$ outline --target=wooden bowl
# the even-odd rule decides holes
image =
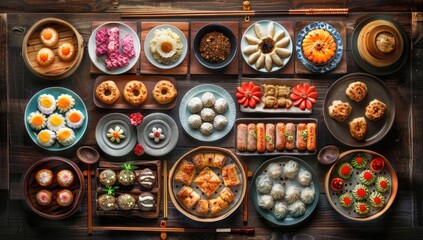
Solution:
[[[83,38],[76,29],[69,23],[63,20],[55,18],[45,18],[35,23],[28,31],[23,40],[22,48],[22,52],[24,60],[29,69],[36,75],[45,79],[52,80],[56,80],[68,77],[76,70],[82,61],[84,50],[84,43]],[[59,37],[59,42],[52,47],[48,47],[55,53],[55,60],[50,66],[39,66],[36,60],[37,52],[42,48],[47,47],[40,41],[39,37],[40,31],[46,27],[52,27],[57,30]],[[61,42],[70,42],[74,45],[76,53],[73,60],[65,62],[59,59],[57,55],[57,49]]]
[[[77,165],[72,161],[62,157],[53,156],[51,157],[47,157],[38,161],[32,165],[24,175],[23,192],[24,190],[25,201],[31,210],[42,217],[55,220],[67,218],[72,215],[80,209],[85,189],[85,182],[83,174]],[[59,186],[56,180],[56,176],[59,171],[65,169],[69,170],[74,174],[75,180],[73,184],[68,189],[74,194],[74,201],[70,206],[66,207],[59,206],[56,202],[54,197],[57,192],[65,188]],[[43,187],[38,184],[35,179],[36,172],[42,169],[50,169],[53,173],[53,183],[47,187]],[[35,198],[37,192],[42,189],[47,189],[53,193],[53,200],[51,204],[47,206],[42,206],[38,204]]]
[[[369,221],[378,218],[386,212],[392,204],[396,196],[398,189],[398,179],[394,169],[388,160],[382,155],[373,151],[361,149],[347,151],[340,154],[338,160],[331,167],[328,171],[325,177],[325,190],[326,196],[331,206],[340,214],[349,219],[357,221]],[[349,182],[353,181],[354,175],[359,175],[355,172],[362,171],[354,168],[353,176],[346,180],[345,180],[345,186],[340,192],[336,192],[331,189],[330,184],[331,179],[335,176],[339,163],[346,162],[350,162],[351,158],[359,152],[368,156],[379,157],[383,159],[385,163],[384,169],[380,172],[375,174],[387,177],[390,182],[390,190],[383,194],[388,199],[385,199],[386,205],[378,209],[369,204],[369,213],[365,215],[360,216],[354,212],[354,205],[348,208],[343,208],[337,201],[340,195],[350,188],[352,189],[354,184],[349,184]],[[371,159],[368,159],[368,163],[364,169],[369,169],[369,166]],[[372,185],[368,186],[370,193],[373,188],[376,188]],[[358,178],[355,182],[359,182]]]
[[[234,153],[226,149],[217,147],[201,146],[188,152],[179,158],[173,166],[169,173],[168,183],[170,197],[175,207],[183,214],[193,220],[201,222],[214,222],[222,220],[226,218],[234,212],[242,203],[247,189],[247,178],[241,163]],[[235,200],[225,209],[213,216],[209,213],[205,215],[198,214],[192,209],[187,209],[178,198],[176,194],[180,188],[181,189],[184,184],[174,181],[174,177],[179,169],[180,164],[185,160],[191,161],[191,156],[192,156],[198,153],[220,153],[227,156],[226,165],[234,163],[237,167],[240,184],[231,188],[235,195]],[[223,179],[222,183],[218,190],[209,198],[202,194],[200,190],[195,185],[194,181],[191,183],[190,187],[200,195],[202,199],[209,200],[217,197],[224,186]],[[222,178],[220,169],[211,167],[210,168],[222,179]],[[203,169],[197,170],[194,179]]]

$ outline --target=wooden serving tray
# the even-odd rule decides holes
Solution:
[[[296,37],[294,33],[293,21],[278,21],[276,20],[274,21],[282,25],[288,32],[291,37],[292,45],[293,45],[293,49],[290,60],[288,62],[285,66],[278,70],[270,73],[264,73],[256,70],[249,66],[247,62],[243,59],[242,55],[240,52],[242,64],[242,73],[246,75],[251,75],[278,74],[294,74],[294,62],[293,58],[296,58],[295,53],[295,41]],[[242,35],[246,31],[248,27],[255,23],[257,21],[251,21],[249,22],[242,22]],[[240,48],[239,51],[243,51]]]
[[[161,173],[161,160],[157,160],[153,161],[135,161],[133,164],[139,168],[134,170],[137,179],[136,180],[132,188],[121,186],[118,182],[113,186],[119,186],[119,189],[116,190],[115,195],[116,199],[120,194],[125,193],[131,193],[138,202],[138,196],[143,192],[148,192],[141,188],[137,180],[138,178],[139,171],[146,168],[150,169],[156,173],[157,180],[155,185],[153,189],[148,191],[153,194],[156,198],[156,209],[153,211],[142,211],[138,208],[137,204],[134,209],[130,210],[122,210],[118,209],[114,210],[106,211],[101,210],[97,205],[97,201],[98,197],[105,193],[101,189],[104,187],[98,180],[99,175],[103,170],[108,169],[114,170],[118,174],[122,170],[120,166],[124,163],[120,163],[100,161],[99,166],[96,170],[96,194],[95,198],[96,200],[96,204],[95,211],[97,216],[124,216],[131,217],[135,216],[145,218],[158,218],[160,211],[160,203],[162,182]]]
[[[185,59],[177,66],[173,68],[169,69],[162,69],[157,67],[150,63],[146,56],[144,49],[144,42],[147,35],[154,27],[161,25],[172,25],[180,29],[184,34],[188,42],[189,22],[141,22],[141,57],[140,55],[141,63],[141,74],[165,74],[180,75],[184,75],[188,73],[188,59],[185,55]],[[183,46],[188,48],[189,52],[189,41],[187,46]]]
[[[326,22],[334,27],[339,33],[342,37],[343,45],[344,45],[343,50],[341,61],[337,64],[336,68],[324,74],[343,74],[347,73],[347,61],[346,50],[347,46],[346,33],[345,24],[344,22],[332,21],[326,21]],[[295,73],[298,74],[315,74],[317,73],[312,72],[306,68],[304,66],[296,56],[295,59]],[[296,40],[298,34],[301,30],[302,29],[309,24],[314,22],[316,21],[300,21],[295,23],[295,34],[296,34],[295,38]],[[294,52],[295,50],[295,45],[293,50]]]
[[[225,68],[221,69],[213,70],[215,69],[209,69],[203,66],[196,58],[194,54],[193,46],[194,38],[197,32],[204,26],[208,24],[215,23],[213,22],[200,21],[196,22],[191,22],[190,39],[190,49],[189,53],[190,57],[190,74],[230,74],[234,75],[238,74],[239,70],[239,54],[240,56],[239,49],[239,22],[228,21],[218,22],[228,27],[234,34],[238,45],[238,49],[235,56],[231,62]]]
[[[100,108],[113,109],[154,109],[165,110],[174,108],[178,99],[176,98],[171,102],[167,104],[160,104],[152,98],[152,91],[154,88],[156,83],[161,80],[167,80],[171,82],[176,88],[176,82],[173,77],[163,76],[146,76],[134,75],[118,76],[104,75],[96,78],[94,85],[93,92],[93,100],[95,105]],[[127,82],[132,80],[138,80],[144,83],[147,89],[148,95],[146,101],[142,104],[138,106],[133,106],[126,102],[123,96],[123,90]],[[98,85],[107,80],[111,80],[115,82],[120,91],[120,98],[113,104],[106,104],[98,100],[95,92]]]
[[[137,29],[137,22],[135,21],[118,21],[127,25],[131,28],[136,32],[138,32]],[[90,73],[95,74],[105,74],[100,70],[99,70],[90,60]],[[99,26],[110,21],[93,21],[92,24],[92,33],[93,35],[93,31]],[[135,74],[140,65],[139,63],[140,59],[139,58],[136,64],[129,70],[125,73],[130,73]]]

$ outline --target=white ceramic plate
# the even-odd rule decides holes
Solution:
[[[187,53],[188,43],[187,45],[187,40],[183,32],[178,28],[174,26],[170,25],[160,25],[155,27],[147,34],[147,35],[144,41],[144,52],[146,56],[150,63],[159,68],[164,69],[169,69],[173,68],[177,66],[184,60]],[[154,31],[157,29],[166,29],[164,28],[169,28],[170,30],[178,35],[179,35],[181,42],[183,46],[182,52],[177,61],[171,64],[164,64],[159,62],[155,59],[151,53],[150,48],[150,43],[151,41],[154,37]]]
[[[113,75],[120,74],[126,72],[132,68],[136,63],[140,55],[140,50],[141,50],[139,38],[137,34],[132,28],[127,25],[120,22],[108,22],[101,25],[94,30],[91,35],[88,44],[88,52],[91,60],[94,65],[100,70],[105,73]],[[104,28],[110,29],[113,27],[119,27],[119,39],[121,39],[129,33],[133,39],[135,53],[135,57],[129,60],[129,65],[111,70],[106,68],[106,62],[107,56],[105,55],[98,57],[95,52],[96,50],[96,32]],[[122,47],[120,43],[120,52]]]

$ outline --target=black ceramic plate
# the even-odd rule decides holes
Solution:
[[[378,78],[372,75],[364,73],[354,73],[345,76],[337,80],[330,88],[327,93],[324,101],[323,114],[326,126],[334,137],[346,145],[353,147],[362,147],[369,146],[379,141],[385,136],[392,126],[395,118],[395,103],[391,93],[386,85]],[[328,112],[328,108],[334,100],[340,100],[344,102],[349,102],[352,108],[352,111],[349,117],[342,123],[338,122],[330,117]],[[387,110],[384,117],[378,121],[370,121],[364,115],[366,106],[374,99],[377,99],[387,104]],[[366,84],[368,88],[368,92],[366,97],[362,101],[358,103],[349,99],[345,92],[349,84],[356,81],[360,81]],[[362,141],[358,141],[351,136],[349,132],[348,122],[357,117],[365,117],[367,124],[367,133],[365,137]]]
[[[395,72],[401,68],[406,62],[408,58],[409,52],[409,44],[406,32],[404,30],[401,25],[392,19],[388,17],[384,16],[380,16],[376,15],[378,16],[373,16],[366,19],[359,23],[354,30],[352,37],[352,50],[353,56],[356,62],[361,68],[370,73],[376,75],[386,75],[391,74]],[[394,24],[401,35],[403,39],[404,43],[404,47],[403,52],[401,56],[398,61],[391,65],[386,67],[375,67],[367,63],[361,56],[358,50],[357,42],[359,34],[363,27],[367,25],[370,21],[371,22],[377,20],[385,20],[390,22]]]

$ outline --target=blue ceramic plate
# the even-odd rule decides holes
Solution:
[[[140,42],[139,38],[137,34],[132,28],[127,25],[120,22],[108,22],[101,25],[94,30],[91,35],[89,39],[88,46],[88,52],[91,60],[94,65],[100,70],[105,73],[113,75],[120,74],[128,71],[135,65],[138,60],[141,51]],[[107,57],[106,55],[99,57],[96,54],[96,32],[101,29],[106,28],[110,30],[113,27],[119,27],[119,38],[120,40],[128,34],[130,34],[133,40],[135,53],[135,57],[129,59],[129,65],[110,70],[106,68],[106,61]],[[120,44],[120,52],[122,48],[122,44]]]
[[[161,156],[165,155],[174,149],[178,141],[179,133],[177,125],[175,121],[169,116],[163,113],[153,113],[144,117],[142,124],[137,127],[137,135],[138,143],[142,144],[143,147],[146,154],[153,156]],[[149,133],[151,133],[153,127],[162,129],[162,134],[166,137],[157,143],[149,137]]]
[[[254,23],[246,29],[241,40],[241,52],[244,59],[247,64],[252,68],[258,71],[263,72],[268,72],[265,67],[258,69],[256,68],[255,64],[249,64],[248,61],[248,56],[250,55],[245,55],[242,50],[246,47],[250,45],[246,40],[245,38],[246,34],[250,34],[256,37],[257,37],[254,30],[254,25],[257,24],[261,25],[265,31],[267,27],[271,21],[269,20],[262,20],[255,23]],[[272,72],[276,71],[280,69],[288,63],[292,55],[293,47],[292,39],[290,37],[290,41],[286,49],[291,52],[291,55],[283,60],[283,66],[281,67],[274,64],[270,72]],[[285,34],[285,36],[290,36],[289,33],[283,26],[276,22],[274,22],[275,32],[281,31],[279,30],[284,30]]]
[[[314,171],[307,163],[300,159],[295,157],[286,156],[276,157],[277,158],[270,159],[263,163],[256,171],[252,179],[250,187],[250,193],[253,204],[257,211],[267,220],[272,223],[276,225],[283,226],[289,226],[297,224],[303,221],[309,217],[316,207],[319,200],[320,190],[319,185],[319,181]],[[272,163],[279,163],[282,167],[291,160],[296,161],[299,165],[299,169],[306,170],[310,172],[312,176],[312,182],[306,187],[309,187],[315,191],[315,197],[313,201],[309,204],[305,204],[306,210],[304,214],[297,217],[292,217],[289,213],[285,218],[281,219],[276,219],[272,211],[273,210],[266,210],[261,208],[258,203],[260,195],[263,194],[257,191],[255,182],[256,182],[257,177],[263,174],[267,174],[267,166]],[[284,177],[282,172],[282,177],[279,179],[273,179],[273,183],[280,182],[284,186],[286,191],[287,186],[292,184],[304,187],[299,184],[296,179],[292,180],[288,179]]]
[[[325,73],[330,71],[334,69],[341,60],[343,53],[343,44],[342,37],[335,28],[331,25],[325,22],[315,22],[308,25],[301,30],[298,35],[296,42],[296,51],[297,57],[300,61],[306,68],[312,72],[317,73]],[[305,37],[310,31],[315,29],[323,29],[329,32],[333,37],[336,43],[337,47],[335,54],[327,63],[323,64],[315,64],[309,61],[304,55],[302,49],[302,43]]]
[[[67,88],[59,87],[49,87],[51,88],[46,88],[40,91],[33,96],[28,103],[25,110],[24,119],[24,123],[27,131],[31,139],[40,147],[50,151],[61,151],[69,148],[75,145],[82,137],[86,130],[88,121],[88,116],[86,107],[84,103],[80,97],[75,93]],[[75,100],[75,105],[74,109],[76,109],[80,111],[84,114],[85,118],[82,127],[75,129],[71,128],[75,131],[75,142],[68,146],[64,146],[60,144],[56,141],[54,145],[47,147],[40,145],[37,141],[37,135],[39,131],[36,131],[31,128],[27,122],[27,118],[29,114],[33,112],[38,111],[38,101],[37,103],[38,97],[43,94],[50,94],[54,96],[56,100],[59,95],[64,94],[68,94],[72,96]],[[54,113],[60,113],[57,109]],[[64,116],[65,118],[65,114],[61,114]]]
[[[203,84],[192,88],[192,89],[187,92],[181,101],[179,111],[179,116],[181,124],[185,131],[192,137],[200,141],[209,142],[218,140],[222,138],[229,133],[232,128],[235,121],[236,111],[235,107],[235,103],[230,94],[226,90],[219,86],[211,84]],[[213,93],[216,99],[223,98],[227,101],[228,105],[228,110],[223,115],[227,118],[228,124],[224,129],[220,131],[214,130],[213,133],[207,136],[202,134],[199,130],[192,129],[188,124],[188,119],[191,114],[187,107],[189,100],[194,97],[199,97],[201,100],[201,97],[205,92],[209,92]]]
[[[115,157],[119,157],[124,156],[128,154],[133,150],[135,146],[137,141],[136,134],[136,128],[131,125],[129,117],[123,114],[119,113],[111,113],[101,118],[97,124],[95,134],[97,143],[103,152],[111,156]],[[120,143],[112,142],[109,139],[106,134],[110,128],[115,129],[116,126],[119,126],[124,131],[125,139],[122,139]]]
[[[144,41],[144,52],[146,56],[150,63],[159,68],[164,69],[169,69],[173,68],[177,66],[184,60],[187,53],[188,45],[187,40],[183,32],[178,28],[172,25],[160,25],[155,27],[147,34],[147,35]],[[154,31],[158,29],[166,29],[169,28],[170,30],[178,35],[183,46],[181,55],[179,57],[174,63],[170,64],[164,64],[159,62],[155,59],[151,53],[150,48],[150,43],[151,41],[154,37]]]

